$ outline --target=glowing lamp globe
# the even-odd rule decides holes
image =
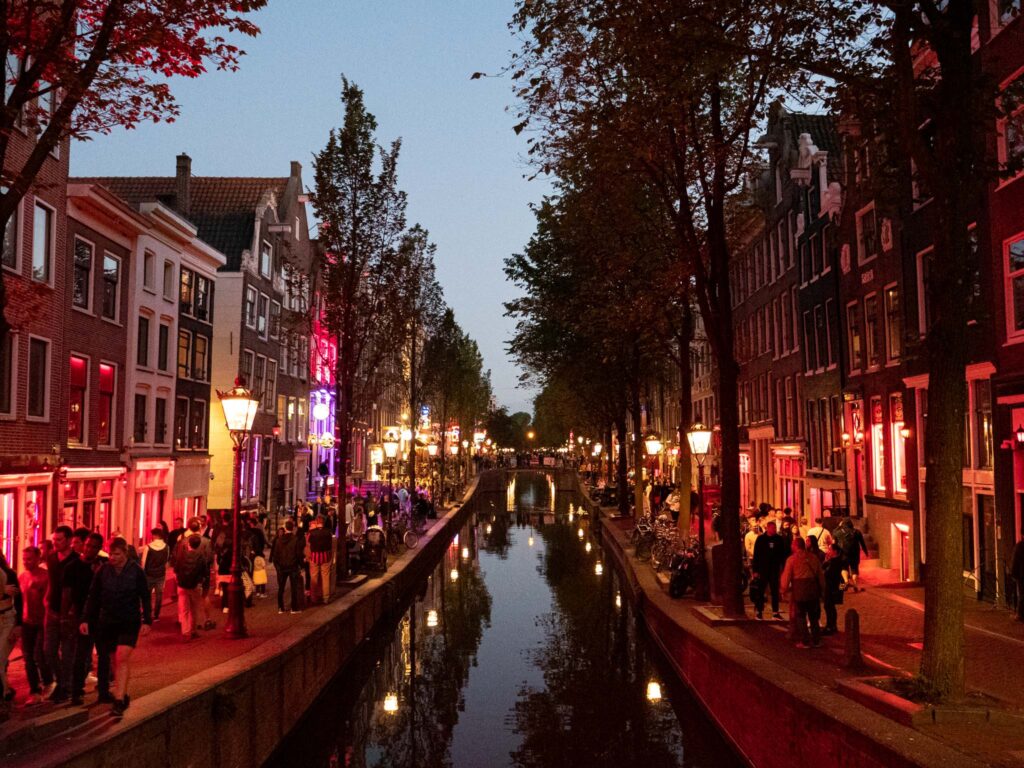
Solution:
[[[647,685],[646,695],[648,700],[654,702],[660,700],[662,696],[660,684],[655,681],[650,681]]]
[[[397,456],[399,444],[393,432],[388,432],[384,438],[383,443],[383,448],[387,458],[392,459]]]
[[[462,448],[466,450],[469,446],[469,441],[467,440],[463,440],[462,443]]]
[[[435,457],[438,453],[439,446],[435,443],[429,443],[427,446],[427,452],[430,457]]]
[[[426,619],[426,626],[429,628],[433,628],[438,626],[438,615],[437,611],[432,609],[428,611]]]
[[[398,698],[396,693],[388,693],[384,700],[383,708],[386,713],[393,714],[398,711]]]
[[[227,428],[231,433],[247,433],[251,430],[260,401],[244,386],[244,380],[240,377],[235,380],[235,385],[232,389],[225,392],[220,391],[216,392],[220,398]]]
[[[644,438],[644,443],[647,454],[651,456],[659,454],[662,449],[662,443],[659,436],[655,433],[651,433]]]
[[[459,448],[458,444],[453,444],[449,446],[449,451],[451,455],[456,456],[459,452]]]
[[[324,402],[318,402],[313,406],[312,413],[313,416],[316,420],[321,421],[326,420],[329,414],[329,410],[328,405]]]
[[[702,423],[696,422],[687,433],[687,439],[691,453],[701,463],[709,451],[712,434],[711,430]]]

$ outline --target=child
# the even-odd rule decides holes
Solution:
[[[257,555],[254,560],[253,583],[255,585],[256,595],[261,598],[267,597],[266,590],[267,580],[266,559],[261,555]]]

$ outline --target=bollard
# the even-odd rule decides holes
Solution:
[[[856,609],[849,609],[845,615],[845,667],[853,669],[857,669],[863,667],[863,660],[861,654],[860,629],[859,615]]]

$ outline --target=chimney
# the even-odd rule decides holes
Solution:
[[[292,178],[299,178],[301,175],[302,166],[300,162],[296,161],[291,161],[290,168],[290,174]]]
[[[180,213],[187,217],[190,213],[190,193],[191,159],[189,155],[182,153],[177,156],[175,186],[175,199],[176,207]]]

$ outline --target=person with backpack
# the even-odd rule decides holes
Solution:
[[[300,580],[300,572],[304,558],[305,540],[296,530],[295,521],[290,518],[285,521],[284,532],[276,536],[271,552],[271,559],[277,572],[278,590],[278,614],[285,613],[284,596],[286,585],[290,583],[291,595],[291,613],[295,614],[300,612],[302,586]]]
[[[142,550],[140,562],[146,577],[153,598],[152,611],[153,620],[158,621],[162,604],[164,587],[169,559],[171,550],[166,541],[167,534],[162,527],[156,527],[151,530],[151,541]]]
[[[188,641],[198,636],[197,624],[202,612],[203,601],[202,586],[210,570],[206,547],[202,547],[204,539],[198,531],[188,531],[186,535],[179,541],[172,564],[178,587],[178,614],[183,640]]]
[[[853,525],[852,520],[848,517],[842,521],[835,534],[835,541],[839,544],[845,559],[850,575],[850,586],[854,592],[862,591],[858,584],[859,568],[861,553],[867,556],[868,550],[863,533]]]

